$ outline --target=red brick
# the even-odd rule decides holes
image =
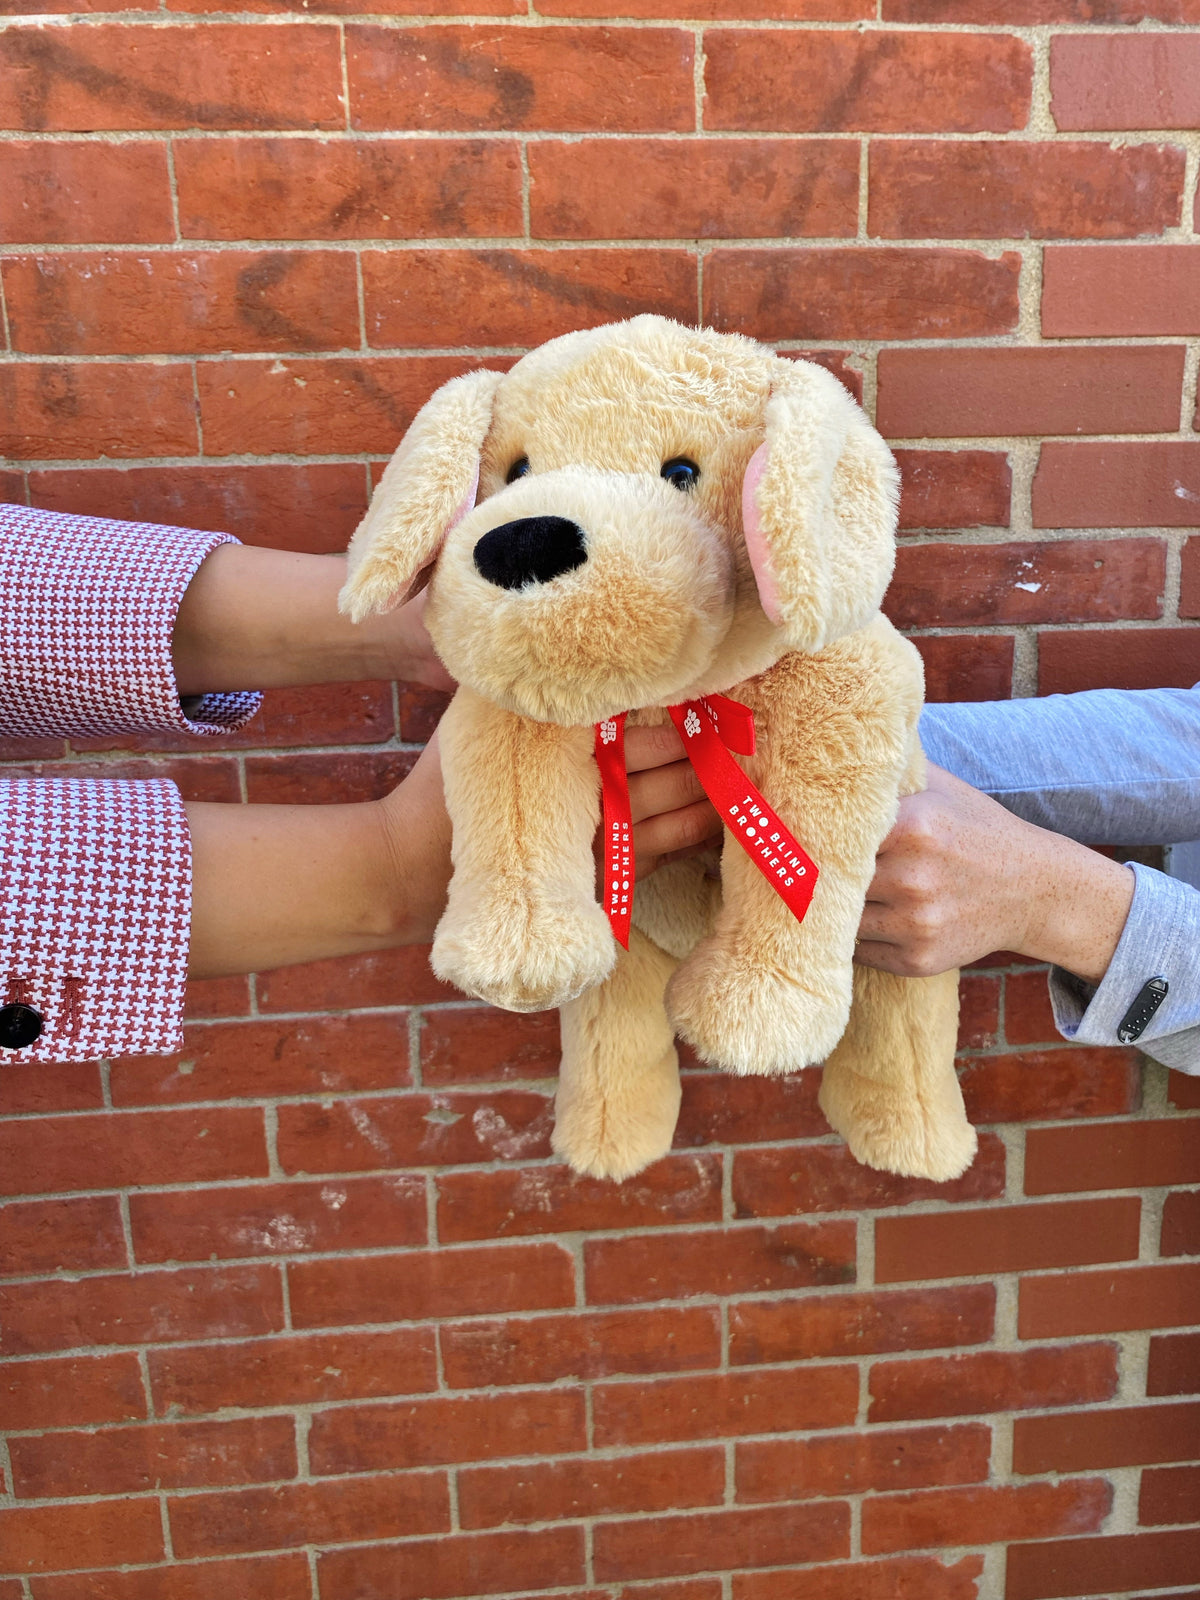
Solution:
[[[346,30],[351,119],[355,128],[383,130],[620,132],[687,131],[694,127],[693,38],[685,29],[576,28],[547,26],[528,28],[473,26],[433,26],[408,30],[351,24]]]
[[[867,32],[798,31],[784,32],[764,29],[716,31],[705,35],[706,73],[705,128],[797,132],[869,131],[880,132],[1007,132],[1024,125],[1030,104],[1031,62],[1028,45],[1008,36]]]
[[[959,1051],[992,1049],[999,1043],[999,1018],[1000,978],[968,974],[959,979],[959,1021],[957,1047]],[[940,1185],[941,1197],[946,1195],[946,1185]]]
[[[151,1562],[164,1556],[160,1508],[154,1499],[134,1499],[39,1507],[0,1508],[0,1544],[9,1573],[39,1573],[78,1565],[81,1558],[94,1565]]]
[[[1184,350],[1178,345],[966,349],[893,349],[880,352],[876,425],[889,438],[1175,431],[1179,426]]]
[[[190,368],[187,364],[38,363],[0,365],[0,453],[16,459],[68,460],[98,457],[188,456],[196,454],[198,442]]]
[[[1070,1335],[1189,1325],[1200,1321],[1200,1266],[1171,1264],[1121,1268],[1112,1270],[1043,1276],[1022,1281],[1020,1292],[1019,1329],[1021,1338],[1045,1338]]]
[[[606,1385],[594,1390],[595,1447],[633,1446],[680,1440],[699,1440],[849,1426],[855,1419],[858,1401],[858,1377],[853,1365],[681,1377]]]
[[[405,778],[415,762],[417,751],[396,751],[320,754],[301,753],[283,756],[248,757],[245,762],[247,799],[252,803],[299,804],[351,803],[382,798]]]
[[[766,340],[854,338],[887,339],[967,337],[1008,332],[1016,326],[1019,257],[1009,252],[994,260],[967,250],[884,247],[810,248],[723,248],[706,256],[704,279],[704,319],[720,327]],[[833,37],[825,33],[792,34],[794,39],[821,40]]]
[[[72,355],[204,353],[235,351],[335,349],[358,344],[357,271],[352,253],[327,251],[256,252],[232,250],[216,252],[94,253],[11,257],[4,263],[3,278],[13,348],[39,354]]]
[[[733,1575],[732,1600],[977,1600],[977,1581],[982,1572],[982,1558],[973,1554],[947,1567],[940,1559],[906,1558],[876,1562],[859,1560],[827,1567],[807,1567],[801,1570]]]
[[[215,141],[188,140],[177,145],[175,164],[182,236],[210,239],[330,239],[507,236],[523,233],[519,150],[515,142],[407,139],[365,141],[253,138]]]
[[[318,1089],[329,1096],[363,1090],[404,1087],[410,1080],[406,1013],[195,1024],[185,1028],[185,1048],[173,1065],[155,1057],[126,1057],[114,1063],[111,1076],[113,1100],[118,1105],[306,1094]]]
[[[255,1266],[216,1270],[167,1271],[14,1284],[0,1292],[0,1353],[12,1356],[109,1344],[160,1343],[212,1338],[232,1339],[279,1331],[283,1325],[282,1285],[274,1267]]]
[[[557,1074],[561,1052],[557,1012],[517,1015],[486,1007],[428,1012],[421,1020],[421,1077],[425,1085],[543,1079]]]
[[[1097,1343],[1007,1351],[985,1351],[874,1364],[870,1377],[870,1422],[881,1422],[1081,1404],[1111,1399],[1117,1387],[1117,1349],[1110,1343]]]
[[[1054,1023],[1045,971],[1007,974],[1004,987],[1004,1021],[1005,1037],[1009,1044],[1026,1045],[1056,1042],[1059,1037]],[[1047,639],[1056,636],[1044,633],[1039,635],[1039,672],[1044,663],[1040,653]]]
[[[1168,1075],[1168,1104],[1177,1109],[1200,1109],[1200,1078],[1172,1070]]]
[[[776,353],[788,359],[807,361],[822,367],[836,377],[859,404],[863,402],[864,376],[859,357],[854,351],[825,348],[803,349],[789,349],[779,348]]]
[[[621,1374],[642,1374],[719,1367],[721,1360],[721,1336],[718,1313],[713,1309],[592,1313],[472,1323],[442,1328],[440,1337],[445,1383],[452,1388],[481,1388],[517,1384],[548,1384],[570,1377],[589,1381]]]
[[[1044,335],[1051,337],[1127,336],[1200,332],[1200,244],[1158,244],[1095,248],[1061,245],[1044,251],[1040,324]]]
[[[1141,145],[1118,149],[1096,142],[961,142],[898,140],[871,144],[869,233],[883,238],[1123,238],[1160,232],[1179,225],[1186,154],[1181,147]],[[1161,332],[1169,329],[1122,329],[1111,331]]]
[[[16,140],[0,147],[0,244],[158,243],[172,241],[174,233],[165,143],[135,142],[118,145],[90,142],[55,144]]]
[[[322,1600],[463,1600],[474,1595],[505,1594],[528,1588],[552,1588],[584,1581],[583,1530],[576,1527],[531,1532],[520,1530],[408,1541],[394,1546],[379,1546],[319,1554],[317,1568]]]
[[[585,1446],[584,1395],[578,1388],[461,1398],[442,1398],[390,1405],[362,1405],[321,1410],[314,1416],[309,1438],[311,1470],[317,1475],[478,1462],[490,1459],[580,1452]]]
[[[473,15],[504,16],[524,14],[522,0],[446,0],[438,7],[440,16]],[[308,13],[315,14],[358,16],[362,9],[360,0],[310,0]],[[379,0],[374,15],[410,16],[422,14],[428,0]],[[227,9],[227,0],[169,0],[167,12],[180,11],[196,13],[220,12]],[[246,0],[244,9],[249,12],[292,12],[296,10],[295,0]]]
[[[128,1262],[119,1204],[116,1197],[90,1197],[73,1200],[54,1200],[0,1206],[0,1277],[23,1277],[59,1271],[83,1271],[126,1266]]]
[[[295,1427],[292,1418],[280,1416],[216,1422],[146,1425],[91,1432],[51,1433],[9,1441],[15,1491],[21,1497],[42,1499],[89,1495],[129,1495],[148,1490],[190,1488],[221,1484],[236,1484],[291,1477],[296,1473]]]
[[[7,767],[5,775],[49,778],[164,779],[177,783],[184,801],[199,800],[237,803],[240,798],[237,762],[225,757],[194,756],[175,759],[146,759],[128,758],[109,762],[73,759],[62,762],[41,761],[20,767]]]
[[[571,1460],[462,1470],[458,1477],[461,1524],[466,1529],[491,1527],[506,1523],[524,1523],[721,1505],[725,1490],[725,1457],[722,1448],[670,1450],[600,1459]]]
[[[1195,0],[884,0],[883,14],[886,19],[902,22],[1032,26],[1056,23],[1136,23],[1150,18],[1168,22],[1181,23],[1200,19]]]
[[[1089,1532],[1100,1528],[1112,1505],[1113,1489],[1106,1480],[1086,1479],[1066,1483],[936,1490],[906,1495],[883,1496],[868,1500],[863,1507],[862,1546],[865,1553],[887,1553],[915,1548],[991,1544],[1011,1539],[1035,1539]]]
[[[1151,1396],[1186,1393],[1200,1393],[1200,1334],[1193,1333],[1153,1338],[1150,1343],[1146,1392]]]
[[[744,21],[748,15],[745,0],[687,0],[686,8],[681,8],[679,0],[622,0],[619,6],[612,0],[539,0],[538,13],[547,16],[594,17],[674,18],[682,15],[700,20]],[[752,11],[755,18],[798,21],[849,20],[874,17],[874,11],[867,0],[754,0]]]
[[[261,1111],[250,1108],[210,1108],[192,1112],[148,1112],[132,1115],[101,1114],[0,1123],[0,1183],[7,1192],[18,1194],[73,1189],[116,1188],[158,1182],[197,1182],[265,1175],[269,1167]]]
[[[594,1531],[594,1566],[598,1581],[616,1581],[690,1573],[728,1567],[770,1567],[786,1562],[836,1559],[850,1554],[849,1508],[841,1502],[772,1509],[733,1509],[692,1515],[637,1519],[622,1523],[601,1523]]]
[[[858,229],[859,149],[849,141],[705,140],[584,141],[575,143],[539,142],[529,146],[531,233],[536,238],[577,239],[747,238],[754,237],[854,237]]]
[[[249,982],[245,976],[232,977],[207,979],[191,979],[187,982],[185,1001],[185,1017],[189,1019],[204,1018],[225,1018],[250,1014]]]
[[[343,551],[367,506],[366,488],[360,464],[212,465],[104,469],[44,470],[31,473],[31,502],[44,509],[234,533],[246,543],[322,553]],[[311,697],[320,691],[309,686],[302,692]]]
[[[250,1489],[239,1492],[192,1495],[168,1503],[174,1553],[181,1558],[250,1552],[264,1548],[366,1541],[449,1531],[450,1517],[448,1485],[444,1473],[391,1473],[384,1476],[362,1476]]]
[[[593,1304],[684,1298],[697,1295],[727,1295],[812,1287],[825,1284],[851,1282],[855,1275],[856,1228],[853,1222],[828,1222],[812,1224],[791,1224],[771,1229],[746,1226],[725,1231],[632,1236],[584,1242],[586,1297]]]
[[[722,1220],[722,1166],[720,1156],[671,1155],[654,1163],[649,1169],[618,1185],[581,1176],[562,1165],[479,1172],[438,1174],[438,1237],[444,1243],[532,1234],[639,1228]]]
[[[430,1317],[462,1316],[557,1308],[575,1303],[570,1257],[557,1244],[543,1244],[403,1253],[385,1256],[351,1257],[293,1264],[289,1269],[293,1322],[296,1327],[405,1321]]]
[[[1076,540],[969,545],[903,544],[899,549],[895,575],[885,598],[885,611],[899,627],[1104,621],[1127,617],[1152,618],[1161,614],[1165,577],[1165,546],[1160,539]]]
[[[415,684],[400,684],[399,689],[399,703],[401,738],[406,741],[424,743],[431,737],[452,697],[443,692]]]
[[[694,323],[696,319],[696,259],[684,250],[592,248],[553,250],[470,250],[362,251],[367,340],[373,346],[418,348],[466,343],[533,346],[553,336],[650,311]]]
[[[1012,473],[1006,453],[983,450],[930,450],[902,449],[894,452],[902,481],[899,521],[900,529],[951,529],[986,526],[1008,527],[1010,521]]]
[[[230,1596],[253,1596],[253,1600],[311,1600],[311,1582],[307,1557],[301,1554],[288,1554],[243,1561],[213,1561],[200,1564],[88,1573],[39,1580],[37,1600],[229,1600]]]
[[[733,1366],[832,1357],[858,1357],[886,1351],[923,1349],[985,1342],[993,1333],[995,1294],[992,1284],[958,1288],[798,1297],[734,1305],[729,1312],[729,1360]]]
[[[0,1364],[0,1411],[6,1427],[15,1431],[139,1420],[146,1415],[146,1398],[136,1354],[124,1352],[106,1356],[82,1356]]]
[[[5,470],[0,472],[0,502],[26,504],[25,477],[21,472]],[[10,742],[5,739],[6,751]]]
[[[428,946],[405,946],[399,948],[290,967],[259,975],[256,983],[259,1012],[319,1012],[366,1007],[425,1004],[442,999],[458,999],[458,991],[435,978],[430,967]]]
[[[1200,1406],[1172,1403],[1157,1406],[1141,1405],[1018,1419],[1014,1424],[1013,1451],[1014,1470],[1020,1473],[1066,1472],[1140,1465],[1151,1462],[1194,1458]]]
[[[1155,1470],[1141,1473],[1138,1522],[1147,1525],[1200,1522],[1200,1467],[1184,1467]]]
[[[386,1332],[360,1332],[261,1339],[234,1345],[208,1345],[151,1351],[148,1357],[151,1387],[157,1412],[174,1414],[197,1414],[237,1407],[286,1406],[391,1396],[431,1390],[438,1386],[433,1330],[399,1329]]]
[[[1144,35],[1140,36],[1068,34],[1051,38],[1050,55],[1051,112],[1059,129],[1194,129],[1200,120],[1200,38],[1183,34]]]
[[[1025,1187],[1027,1194],[1060,1193],[1093,1188],[1142,1188],[1176,1184],[1200,1183],[1200,1127],[1190,1119],[1167,1119],[1107,1124],[1103,1126],[1033,1130],[1027,1135]]]
[[[1109,1047],[1066,1047],[1043,1052],[1027,1051],[967,1061],[960,1075],[968,1116],[974,1123],[987,1124],[1092,1116],[1105,1118],[1136,1109],[1140,1092],[1140,1065],[1133,1051]]]
[[[972,1425],[889,1430],[875,1429],[819,1438],[763,1441],[736,1445],[737,1500],[741,1502],[800,1500],[823,1496],[880,1492],[920,1486],[981,1482],[988,1477],[991,1440],[989,1427]]]
[[[153,26],[123,23],[68,29],[55,26],[12,29],[0,39],[0,126],[19,129],[76,131],[214,128],[340,128],[343,124],[338,30],[333,26],[230,24]]]
[[[548,1155],[553,1106],[545,1094],[512,1090],[480,1094],[450,1093],[290,1105],[279,1108],[279,1159],[285,1171],[305,1173],[336,1172],[530,1159]]]
[[[877,1283],[1018,1272],[1137,1258],[1141,1200],[1134,1197],[1060,1204],[1012,1205],[985,1210],[884,1217],[875,1223]]]
[[[1033,483],[1033,519],[1036,527],[1200,526],[1200,444],[1188,441],[1107,441],[1103,443],[1044,443]]]
[[[139,1262],[196,1261],[324,1251],[357,1250],[425,1244],[427,1238],[425,1184],[419,1176],[398,1175],[384,1179],[342,1180],[334,1183],[292,1184],[136,1194],[129,1199],[134,1256]]]
[[[1164,1256],[1200,1254],[1200,1191],[1170,1193],[1165,1200],[1159,1252]]]
[[[735,1157],[732,1192],[737,1217],[785,1216],[818,1212],[852,1211],[909,1204],[922,1200],[957,1201],[1000,1196],[1004,1191],[1005,1152],[999,1139],[985,1136],[980,1155],[962,1177],[947,1184],[899,1177],[868,1168],[857,1162],[844,1145],[812,1145],[799,1156],[793,1147],[785,1146],[738,1152]]]
[[[684,1074],[681,1110],[674,1137],[676,1148],[692,1148],[714,1144],[734,1144],[796,1140],[826,1135],[830,1131],[817,1103],[821,1074],[810,1070],[780,1078],[750,1076],[739,1078],[723,1073],[689,1071]],[[688,1053],[681,1050],[681,1061]]]
[[[931,703],[1007,699],[1011,696],[1014,652],[1014,637],[1002,635],[938,635],[912,638],[924,663],[926,700]]]
[[[317,360],[201,362],[196,371],[206,455],[219,456],[246,452],[292,454],[362,453],[391,454],[416,413],[436,388],[452,377],[482,365],[477,357],[333,358]],[[503,363],[491,358],[490,367]]]
[[[1123,1593],[1151,1585],[1156,1588],[1189,1583],[1200,1569],[1200,1529],[1177,1532],[1086,1538],[1056,1542],[1046,1541],[1014,1546],[1008,1551],[1006,1600],[1046,1600],[1118,1591]]]

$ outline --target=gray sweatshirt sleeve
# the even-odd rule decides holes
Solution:
[[[985,792],[1024,819],[1089,844],[1165,844],[1200,838],[1200,686],[1191,690],[1091,691],[1069,696],[926,707],[921,720],[921,736],[929,758]],[[1132,1041],[1152,1056],[1181,1071],[1200,1075],[1200,890],[1135,864],[1135,896],[1118,947],[1102,982],[1094,988],[1058,968],[1050,970],[1050,991],[1057,1026],[1064,1036],[1082,1043],[1116,1045],[1128,1012],[1140,1010],[1157,989],[1145,987],[1152,978],[1166,981],[1166,994]]]

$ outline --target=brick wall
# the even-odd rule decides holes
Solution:
[[[1071,1048],[1053,1034],[1041,972],[999,956],[964,976],[962,1079],[982,1150],[966,1177],[941,1189],[857,1168],[816,1111],[816,1073],[777,1083],[689,1071],[676,1153],[622,1188],[572,1180],[548,1156],[555,1019],[491,1013],[438,986],[419,951],[196,986],[183,1056],[0,1073],[0,1247],[10,1279],[0,1303],[0,1600],[446,1600],[481,1595],[597,1600],[994,1600],[1200,1594],[1200,1094],[1128,1051]],[[416,21],[423,1],[251,0],[169,0],[159,12],[68,0],[6,0],[0,55],[0,207],[5,355],[0,367],[0,492],[49,507],[230,528],[248,540],[321,551],[344,546],[380,464],[434,384],[573,327],[651,308],[811,351],[861,394],[899,450],[907,485],[892,615],[920,639],[934,699],[1200,679],[1200,217],[1200,5],[1187,0],[552,0],[462,0]],[[359,685],[271,695],[260,717],[220,749],[40,741],[9,749],[10,772],[169,773],[191,797],[325,801],[375,795],[402,776],[440,708],[436,695]]]

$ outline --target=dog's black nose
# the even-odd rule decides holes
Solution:
[[[538,516],[514,520],[496,527],[480,538],[474,548],[474,561],[478,571],[489,582],[505,589],[518,588],[531,583],[544,583],[584,563],[587,557],[583,531],[572,521],[556,516]]]

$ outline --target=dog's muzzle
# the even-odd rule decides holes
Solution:
[[[475,567],[488,582],[505,589],[516,589],[535,583],[544,583],[583,564],[588,559],[583,531],[574,521],[554,516],[535,516],[510,521],[490,530],[475,545],[473,554]]]

